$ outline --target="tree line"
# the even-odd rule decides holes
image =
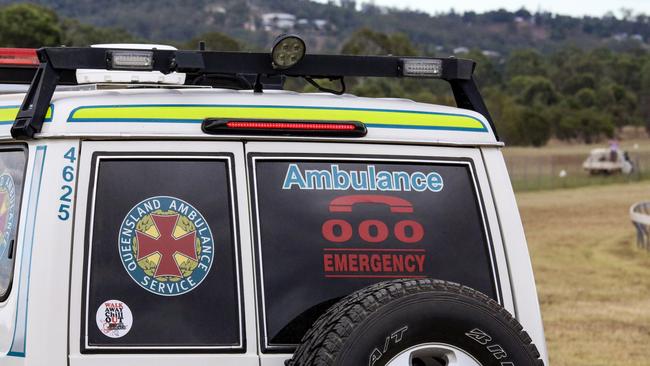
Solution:
[[[512,145],[545,145],[551,137],[568,141],[595,142],[601,139],[615,137],[624,126],[645,126],[650,133],[650,56],[646,50],[641,48],[625,51],[615,51],[605,48],[586,50],[575,47],[566,47],[547,54],[529,48],[512,51],[506,58],[497,58],[484,55],[480,50],[473,50],[461,56],[477,61],[475,77],[503,140]],[[398,80],[380,79],[364,79],[351,82],[350,92],[358,95],[377,97],[402,97],[424,102],[453,105],[453,98],[447,85],[441,82],[405,79]],[[368,54],[425,55],[402,34],[386,34],[363,28],[352,35],[342,46],[341,52],[348,54]]]
[[[477,61],[476,78],[503,140],[510,144],[542,146],[553,136],[562,140],[592,142],[608,137],[613,137],[625,126],[645,126],[650,133],[650,57],[646,49],[639,47],[615,51],[609,48],[584,49],[568,46],[543,54],[532,48],[517,49],[502,57],[487,56],[477,49],[461,56]],[[98,43],[127,42],[148,42],[122,29],[90,26],[73,19],[59,17],[53,10],[33,4],[13,4],[0,8],[0,47],[83,46]],[[453,105],[453,97],[444,83],[429,80],[356,78],[347,81],[349,92],[362,96],[377,97],[401,97],[423,102]],[[338,51],[344,54],[387,55],[432,55],[433,53],[414,43],[405,34],[381,32],[362,27],[346,39]],[[194,49],[200,40],[205,41],[208,49],[232,51],[247,49],[239,40],[218,32],[208,32],[184,41],[168,42],[180,48]],[[289,80],[288,88],[301,91],[315,91],[314,87],[299,80]],[[337,87],[325,81],[324,86]]]

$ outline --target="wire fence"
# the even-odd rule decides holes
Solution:
[[[533,156],[504,154],[513,186],[516,191],[539,190],[575,187],[639,181],[650,178],[650,151],[630,151],[629,156],[634,165],[634,171],[630,174],[601,174],[593,175],[583,169],[582,165],[587,156],[582,154],[571,154],[539,155]]]

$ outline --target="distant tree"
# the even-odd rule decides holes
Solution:
[[[559,138],[565,140],[580,140],[589,143],[596,142],[602,136],[612,137],[614,134],[614,125],[608,115],[600,112],[594,108],[585,108],[579,109],[567,108],[563,108],[557,113],[558,119],[556,120],[555,135]]]
[[[636,118],[637,102],[637,95],[620,84],[614,83],[608,83],[600,88],[597,92],[599,110],[608,114],[613,120],[614,126],[621,128],[627,125],[638,125],[640,121]]]
[[[532,15],[529,11],[522,7],[514,13],[515,15],[524,19],[529,19],[533,16]]]
[[[468,12],[464,12],[462,18],[463,22],[470,23],[472,23],[476,21],[477,19],[477,13],[473,11],[466,11]]]
[[[597,97],[596,93],[593,89],[589,88],[581,88],[575,95],[575,102],[578,108],[589,108],[596,107],[597,103]]]
[[[499,113],[496,116],[495,125],[501,139],[508,145],[526,145],[525,138],[525,132],[521,122],[523,111],[525,109],[510,99],[510,102],[506,101],[500,105]]]
[[[25,3],[10,5],[0,8],[0,45],[7,47],[30,47],[35,48],[45,46],[56,46],[61,44],[63,36],[62,30],[56,13],[50,9],[39,5]]]
[[[515,19],[515,14],[504,9],[497,9],[499,10],[491,11],[487,12],[482,15],[487,19],[492,22],[503,23],[511,22]]]
[[[386,49],[389,48],[387,35],[372,30],[368,28],[362,28],[350,36],[343,45],[341,49],[342,54],[358,55],[363,54],[385,54],[387,53]]]
[[[224,25],[228,28],[241,28],[244,23],[249,19],[250,9],[249,2],[245,1],[236,1],[231,3],[227,10],[228,16],[224,19],[226,20]]]
[[[622,19],[628,21],[634,21],[635,17],[634,14],[634,10],[630,8],[621,7],[619,10],[619,11],[621,14]]]
[[[548,72],[547,66],[544,61],[544,59],[540,53],[532,49],[523,49],[514,51],[511,53],[506,62],[506,77],[509,79],[519,76],[547,76]]]
[[[188,41],[184,43],[181,47],[185,49],[196,49],[198,46],[200,41],[205,41],[207,50],[220,51],[240,51],[241,47],[240,43],[235,39],[229,36],[219,32],[207,32],[195,37]]]
[[[599,81],[603,80],[605,75],[611,72],[609,68],[612,61],[615,57],[609,50],[603,49],[596,49],[589,52],[574,49],[566,56],[567,58],[562,62],[555,66],[564,68],[568,74],[564,75],[565,81],[570,79],[575,75],[592,75]],[[559,83],[564,83],[561,79]]]
[[[507,144],[514,145],[524,145],[541,146],[546,144],[551,135],[551,127],[547,116],[540,107],[524,107],[515,103],[511,103],[505,105],[501,115],[501,120],[496,124],[501,137]]]
[[[550,37],[552,40],[559,41],[566,39],[569,34],[572,34],[573,31],[580,26],[580,20],[569,16],[556,15],[550,23]]]
[[[340,6],[345,9],[355,11],[356,9],[356,5],[357,5],[355,0],[340,0]]]
[[[572,95],[581,90],[586,88],[593,89],[596,87],[596,78],[593,74],[583,73],[578,74],[573,74],[563,82],[562,92],[567,94]]]
[[[541,76],[517,76],[510,80],[508,84],[508,89],[512,95],[516,98],[517,102],[523,105],[530,106],[538,105],[541,106],[549,106],[557,103],[560,98],[554,86],[550,80]]]
[[[416,55],[418,52],[414,45],[413,45],[405,34],[398,33],[390,35],[380,32],[376,32],[368,28],[362,28],[351,36],[342,46],[341,53],[355,55],[385,55],[389,54],[398,55]]]
[[[382,11],[380,7],[373,3],[363,3],[361,6],[361,12],[366,15],[369,16],[373,16],[380,15]]]
[[[353,93],[357,95],[368,97],[384,97],[397,96],[399,95],[404,96],[405,94],[402,88],[397,84],[386,79],[376,79],[372,80],[364,80],[364,82],[359,83],[353,87]]]
[[[502,80],[502,74],[500,68],[495,59],[485,56],[478,50],[473,49],[466,56],[466,58],[476,61],[476,69],[474,74],[480,87],[482,88],[501,84]]]
[[[535,108],[525,108],[520,116],[521,119],[518,121],[524,131],[524,144],[537,147],[545,145],[548,141],[551,135],[551,129],[550,122],[548,118],[548,114],[543,111],[539,106]]]
[[[63,32],[62,45],[84,47],[94,44],[107,43],[134,43],[139,41],[125,30],[116,28],[106,28],[96,27],[86,24],[81,23],[73,19],[64,19],[61,23],[61,27]]]
[[[618,83],[626,87],[632,91],[636,91],[640,90],[640,83],[641,77],[640,72],[643,65],[638,59],[639,58],[629,54],[623,53],[614,58],[610,69],[613,80]]]
[[[647,132],[650,133],[650,60],[647,60],[643,65],[641,73],[641,91],[639,97],[639,104],[641,108],[640,113],[642,120],[645,121],[645,127]]]

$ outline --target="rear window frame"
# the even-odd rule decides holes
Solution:
[[[196,152],[174,151],[118,151],[106,150],[93,152],[90,164],[90,175],[88,191],[86,218],[84,218],[83,265],[81,300],[80,328],[82,336],[80,338],[80,353],[85,355],[104,354],[153,354],[157,353],[172,354],[244,354],[247,350],[246,320],[242,260],[240,228],[241,224],[238,212],[238,196],[236,174],[236,158],[231,152]],[[140,346],[136,345],[122,346],[95,346],[88,344],[87,329],[92,322],[93,316],[88,303],[89,297],[91,266],[90,250],[93,244],[92,228],[95,220],[95,204],[99,179],[99,168],[102,160],[126,160],[139,160],[144,159],[173,161],[178,160],[224,160],[227,165],[227,175],[231,212],[231,226],[233,238],[234,262],[234,276],[236,281],[239,321],[239,343],[234,346],[212,346],[208,347],[198,346],[167,345],[163,346]]]
[[[467,164],[471,177],[470,183],[476,196],[476,202],[482,222],[483,233],[489,253],[489,264],[492,275],[491,279],[496,295],[496,301],[503,305],[505,300],[501,282],[495,245],[496,244],[491,232],[490,221],[483,196],[484,192],[479,180],[475,159],[467,157],[430,156],[408,155],[368,154],[352,154],[348,153],[332,154],[303,153],[292,151],[287,153],[275,152],[249,152],[246,156],[249,171],[248,175],[249,181],[250,200],[252,227],[252,240],[255,269],[255,276],[259,326],[258,331],[261,352],[268,354],[294,352],[298,344],[285,344],[279,345],[269,344],[269,339],[266,321],[267,314],[265,305],[266,299],[264,292],[264,269],[260,263],[262,259],[260,234],[259,211],[256,171],[256,160],[292,161],[299,162],[305,160],[311,160],[321,162],[335,162],[346,161],[359,163],[368,162],[388,163],[441,164]]]
[[[9,298],[12,292],[13,285],[15,274],[16,262],[16,258],[18,251],[18,240],[20,225],[20,219],[24,195],[25,185],[25,181],[27,177],[27,168],[29,164],[29,148],[27,144],[9,144],[5,145],[3,143],[0,147],[0,154],[3,152],[12,151],[23,152],[25,156],[25,161],[22,176],[22,185],[20,189],[20,201],[17,205],[18,209],[16,213],[16,220],[15,231],[13,240],[14,240],[12,257],[11,268],[9,274],[9,281],[5,293],[0,295],[0,304],[6,302]],[[2,254],[7,256],[7,253]]]

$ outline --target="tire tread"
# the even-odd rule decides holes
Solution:
[[[533,366],[543,366],[539,351],[533,343],[531,338],[516,319],[505,309],[494,300],[480,292],[465,286],[452,282],[430,279],[399,279],[379,283],[369,286],[357,291],[346,297],[331,307],[314,323],[312,327],[303,337],[292,358],[285,362],[285,366],[333,366],[337,355],[356,326],[381,307],[397,299],[420,292],[443,291],[449,294],[469,297],[482,303],[490,309],[495,315],[499,319],[509,327],[515,330],[522,343],[526,345],[526,349],[536,362]]]

